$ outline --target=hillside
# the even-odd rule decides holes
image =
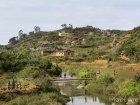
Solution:
[[[15,40],[11,39],[9,40],[9,44],[8,46],[20,49],[21,50],[25,50],[40,56],[40,53],[42,49],[42,46],[44,46],[47,44],[52,44],[54,49],[55,47],[69,49],[75,51],[76,55],[73,59],[68,59],[66,60],[83,61],[92,61],[98,59],[122,60],[123,57],[125,57],[129,59],[130,60],[123,59],[125,61],[134,62],[138,62],[140,58],[139,53],[140,50],[138,46],[139,46],[140,35],[140,29],[139,27],[135,28],[132,30],[125,31],[117,30],[104,30],[90,26],[75,28],[70,27],[66,27],[59,30],[48,32],[41,31],[35,32],[29,32],[29,34],[21,34],[21,36],[15,37],[14,36]],[[112,55],[114,56],[109,56]],[[121,56],[122,58],[119,57]]]
[[[72,78],[73,75],[78,78],[82,78],[84,77],[93,78],[93,80],[89,81],[87,85],[87,92],[96,94],[118,96],[125,97],[123,96],[132,97],[139,97],[140,91],[139,87],[140,77],[139,73],[140,68],[139,64],[140,56],[139,57],[140,50],[139,46],[140,36],[140,27],[135,28],[132,30],[127,31],[113,30],[102,30],[97,28],[86,26],[88,27],[76,28],[63,28],[63,29],[50,32],[39,31],[31,32],[28,34],[23,33],[20,29],[19,36],[11,38],[8,45],[4,46],[0,46],[0,104],[9,105],[13,105],[16,103],[22,104],[22,103],[34,105],[34,103],[45,105],[65,105],[69,100],[68,96],[61,95],[59,87],[53,84],[52,79],[56,79],[64,76],[65,78],[65,74],[70,73]],[[43,55],[42,51],[46,52],[47,51],[52,54],[48,55]],[[62,53],[66,51],[66,55]],[[67,56],[67,54],[71,55],[73,56]],[[56,53],[52,52],[56,50]],[[80,86],[81,84],[80,80],[79,82]],[[77,88],[78,81],[76,85]]]
[[[132,60],[134,61],[132,62],[139,62],[140,60],[140,46],[139,48],[140,44],[140,27],[137,27],[133,29],[134,30],[128,31],[125,35],[125,39],[126,39],[122,45],[121,45],[119,49],[118,47],[118,53],[122,53],[127,56]]]

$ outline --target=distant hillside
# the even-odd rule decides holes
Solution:
[[[75,58],[90,61],[98,59],[103,59],[120,60],[120,56],[122,55],[129,58],[133,62],[138,62],[140,59],[140,47],[139,49],[140,41],[140,27],[135,28],[132,30],[125,31],[117,30],[104,30],[90,26],[85,26],[87,27],[79,27],[75,28],[71,27],[63,27],[62,29],[54,31],[48,32],[41,31],[33,32],[29,32],[29,34],[21,34],[20,36],[11,38],[9,41],[9,46],[20,49],[29,51],[32,50],[37,51],[41,49],[42,45],[50,43],[57,47],[65,48],[70,49],[75,51],[77,55]]]
[[[18,47],[31,48],[31,47],[36,48],[40,46],[40,43],[53,43],[57,45],[64,46],[73,46],[86,45],[90,45],[103,44],[101,43],[96,42],[96,38],[97,39],[103,38],[103,40],[108,39],[108,38],[116,35],[117,36],[122,34],[123,32],[124,31],[116,30],[103,30],[96,28],[95,28],[91,26],[86,26],[88,27],[74,28],[64,28],[60,30],[50,32],[46,32],[40,31],[35,33],[33,32],[29,32],[29,35],[25,34],[21,35],[17,37],[14,37],[9,40],[9,44],[13,45]],[[59,33],[65,34],[59,37]],[[87,42],[89,43],[86,43]]]
[[[140,60],[140,27],[138,27],[134,28],[134,29],[127,32],[125,34],[126,37],[124,37],[128,40],[125,40],[123,44],[122,44],[118,50],[118,53],[122,53],[127,56],[131,58],[131,60],[133,60],[135,62],[139,62]]]

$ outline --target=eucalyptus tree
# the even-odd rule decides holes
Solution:
[[[21,37],[22,39],[23,31],[23,30],[19,30],[18,35],[20,40]]]
[[[37,33],[41,31],[41,28],[39,26],[35,26],[34,28],[34,32]]]
[[[73,25],[71,24],[69,24],[69,28],[73,28]]]

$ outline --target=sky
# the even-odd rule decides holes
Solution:
[[[67,24],[71,24],[75,27],[80,27],[88,25],[99,28],[104,29],[116,29],[127,30],[132,29],[135,27],[140,26],[140,0],[0,0],[0,44],[4,45],[8,43],[9,38],[13,37],[18,35],[18,31],[22,29],[25,33],[29,33],[27,32],[33,31],[34,26],[40,26],[42,31],[49,31],[59,29],[61,28],[61,24],[65,23]]]

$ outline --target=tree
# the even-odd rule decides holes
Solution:
[[[22,37],[23,33],[22,29],[21,31],[20,29],[18,33],[19,39]]]
[[[27,35],[26,33],[25,35],[21,29],[18,33],[19,39],[24,39]]]
[[[71,24],[69,24],[69,28],[73,28],[73,25]]]
[[[62,74],[62,69],[57,65],[52,65],[52,67],[50,71],[49,72],[50,75],[59,76],[60,76],[61,72]]]
[[[39,26],[35,26],[34,29],[35,34],[36,33],[40,32],[41,28]]]
[[[18,39],[17,37],[13,37],[11,38],[10,38],[8,43],[11,44],[16,44]]]
[[[72,29],[73,27],[73,25],[72,24],[66,25],[68,24],[63,24],[60,26],[64,29],[68,28]]]
[[[61,26],[63,29],[67,28],[67,25],[66,24],[62,24]]]
[[[25,35],[21,29],[18,33],[19,39],[24,39],[27,35],[26,33]]]

